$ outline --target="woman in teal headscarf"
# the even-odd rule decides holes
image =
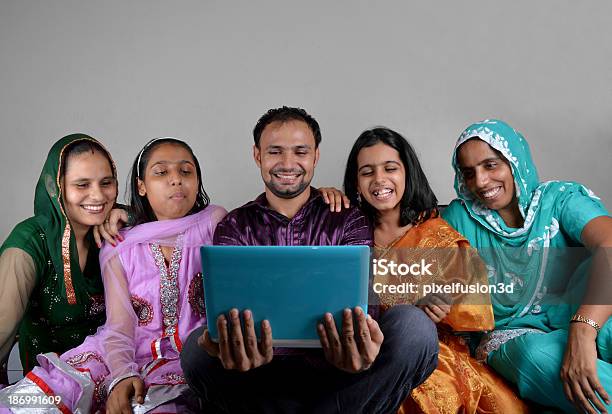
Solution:
[[[443,217],[471,242],[488,264],[490,283],[512,288],[492,294],[495,318],[495,330],[484,336],[477,351],[478,355],[506,378],[517,384],[522,397],[571,412],[577,409],[587,412],[605,411],[611,402],[608,395],[612,392],[612,323],[606,323],[612,313],[610,290],[610,267],[605,248],[612,247],[612,219],[598,197],[579,183],[560,181],[540,182],[525,138],[506,123],[496,120],[488,120],[469,126],[460,136],[455,147],[452,163],[455,170],[455,189],[458,196],[443,213]],[[584,246],[593,253],[590,259],[580,260],[581,255],[577,246]]]
[[[102,224],[113,206],[117,195],[116,169],[108,151],[96,140],[84,134],[72,134],[57,141],[50,150],[35,190],[34,215],[17,225],[0,248],[0,363],[6,359],[14,342],[15,334],[19,333],[19,351],[24,372],[30,371],[36,363],[35,355],[47,352],[61,353],[83,342],[86,336],[92,334],[105,320],[104,295],[98,259],[99,250],[92,237],[92,226]],[[0,366],[0,385],[6,380]]]

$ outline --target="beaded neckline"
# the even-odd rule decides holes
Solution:
[[[178,321],[178,300],[179,296],[178,275],[179,268],[182,255],[182,235],[179,235],[174,246],[169,266],[167,267],[161,248],[159,244],[152,244],[150,245],[153,256],[160,273],[160,296],[163,327],[163,336],[172,336],[177,331]]]

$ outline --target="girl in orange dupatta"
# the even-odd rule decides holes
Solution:
[[[437,200],[429,185],[414,151],[408,142],[399,134],[386,128],[376,128],[362,133],[355,143],[349,156],[344,179],[344,188],[350,200],[357,203],[375,222],[375,255],[380,265],[385,258],[388,264],[392,260],[397,264],[432,263],[431,275],[404,276],[375,275],[374,281],[379,287],[409,283],[418,288],[406,293],[379,293],[379,298],[383,309],[401,303],[417,304],[438,326],[440,351],[438,367],[426,381],[412,391],[411,395],[402,405],[398,413],[527,413],[529,408],[516,395],[513,389],[499,376],[486,366],[472,358],[468,347],[461,337],[453,333],[458,332],[492,330],[494,322],[489,295],[470,294],[452,297],[431,294],[422,295],[424,285],[458,282],[467,285],[479,283],[487,285],[487,275],[485,266],[467,240],[437,215]],[[454,306],[448,305],[452,299]]]

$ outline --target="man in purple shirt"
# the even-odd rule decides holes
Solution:
[[[223,412],[313,412],[381,413],[395,412],[409,391],[424,381],[437,365],[438,340],[435,326],[422,311],[412,306],[396,306],[383,313],[378,320],[368,315],[360,307],[344,310],[342,334],[338,333],[331,314],[322,315],[322,322],[316,327],[323,349],[272,351],[272,328],[267,320],[262,322],[260,343],[256,339],[254,322],[250,310],[243,310],[244,329],[240,325],[238,309],[231,309],[228,321],[222,314],[217,320],[219,343],[212,342],[204,326],[191,334],[184,345],[181,360],[187,382],[211,409]],[[284,107],[271,110],[262,116],[255,127],[253,154],[265,185],[265,192],[254,200],[230,212],[218,225],[214,237],[214,244],[225,245],[372,245],[372,228],[365,216],[355,207],[335,213],[330,211],[319,192],[310,185],[319,156],[320,131],[318,123],[302,109]]]

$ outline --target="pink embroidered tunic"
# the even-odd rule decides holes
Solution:
[[[37,357],[40,364],[17,384],[1,390],[0,394],[29,393],[61,396],[61,402],[53,408],[63,413],[87,413],[102,409],[107,396],[115,385],[124,378],[140,376],[148,389],[143,405],[133,403],[134,413],[157,412],[186,412],[192,406],[192,396],[184,379],[179,359],[182,343],[193,330],[205,323],[205,314],[199,246],[211,244],[216,225],[227,213],[222,207],[210,205],[201,212],[179,219],[153,222],[140,225],[125,232],[123,241],[116,248],[106,245],[99,254],[105,289],[107,321],[94,335],[87,337],[83,344],[58,356],[52,353],[42,354]],[[172,252],[170,263],[165,262],[163,248]],[[12,412],[20,412],[20,408],[11,407]],[[0,404],[0,413],[7,411]]]

